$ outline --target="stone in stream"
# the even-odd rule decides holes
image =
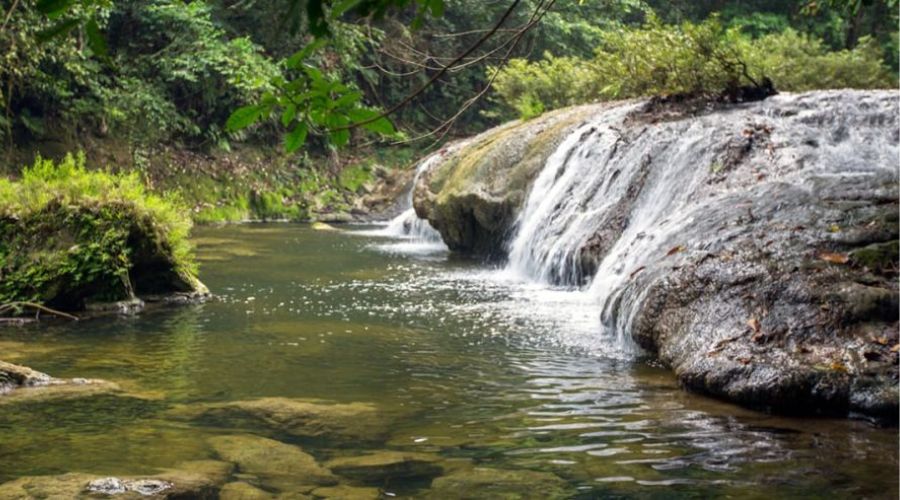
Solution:
[[[316,498],[335,500],[375,500],[382,498],[379,489],[371,487],[359,487],[343,485],[338,486],[318,488],[312,491],[311,495]]]
[[[221,459],[235,463],[241,472],[258,476],[264,483],[280,490],[295,491],[303,490],[308,491],[317,486],[328,486],[337,484],[337,478],[327,469],[319,465],[314,457],[304,452],[298,447],[270,439],[249,435],[215,436],[208,441]]]
[[[275,494],[263,490],[245,482],[233,482],[225,485],[220,491],[219,496],[219,500],[263,500],[276,498]]]
[[[434,480],[426,498],[438,498],[443,500],[493,498],[509,500],[520,499],[537,499],[548,500],[570,498],[573,493],[564,480],[551,473],[526,470],[514,470],[487,468],[475,468],[459,471],[449,475],[440,477]]]
[[[440,457],[431,454],[411,452],[405,452],[385,450],[363,455],[337,458],[330,461],[325,464],[332,472],[355,482],[371,484],[382,484],[392,479],[409,478],[428,478],[440,475],[444,471],[440,463]]]
[[[119,392],[121,388],[116,384],[105,380],[77,378],[69,379],[60,379],[24,366],[0,361],[0,404],[15,402],[55,399],[67,399]]]
[[[21,500],[54,499],[67,499],[109,497],[128,499],[146,498],[161,499],[215,499],[232,468],[232,464],[208,460],[181,463],[175,468],[156,475],[143,477],[112,477],[81,473],[70,473],[52,476],[33,476],[23,477],[0,485],[0,498]]]
[[[211,404],[186,408],[178,411],[191,417],[212,423],[218,426],[255,429],[260,426],[295,436],[305,438],[370,442],[384,439],[388,430],[389,420],[383,412],[372,404],[356,402],[352,403],[337,403],[314,399],[296,399],[273,397],[260,399]]]

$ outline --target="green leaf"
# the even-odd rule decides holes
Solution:
[[[257,121],[260,117],[263,111],[260,106],[254,105],[249,105],[238,108],[230,115],[226,123],[226,128],[232,132],[240,130],[245,128]]]
[[[285,136],[284,141],[284,148],[286,153],[293,153],[305,143],[308,132],[308,126],[306,122],[300,122],[292,131]]]
[[[330,139],[332,143],[336,146],[341,147],[347,144],[350,138],[350,134],[349,130],[337,130],[330,133]]]
[[[296,69],[314,52],[326,45],[328,40],[324,38],[320,38],[315,40],[296,52],[287,59],[285,63],[288,68]]]
[[[39,11],[44,14],[50,16],[58,15],[70,7],[74,0],[39,0],[36,6]]]
[[[282,113],[281,118],[282,125],[286,127],[293,121],[296,116],[296,105],[292,103],[287,105]]]
[[[372,122],[361,126],[365,129],[379,134],[386,135],[393,135],[397,133],[392,123],[385,117],[382,117]]]
[[[332,7],[331,12],[331,17],[334,21],[346,12],[356,7],[362,0],[340,0]]]
[[[66,34],[76,27],[80,23],[80,19],[70,19],[61,21],[46,29],[41,31],[37,35],[37,40],[42,43],[46,42],[58,37]]]
[[[98,24],[95,19],[90,19],[85,27],[89,47],[90,47],[94,54],[103,57],[108,56],[108,48],[106,39],[101,32]]]

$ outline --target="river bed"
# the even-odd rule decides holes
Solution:
[[[597,310],[579,293],[518,282],[478,263],[449,256],[438,245],[389,240],[370,233],[318,230],[303,225],[251,224],[195,229],[202,278],[216,297],[204,304],[153,311],[131,317],[9,328],[0,331],[0,359],[23,364],[59,377],[88,377],[117,381],[126,393],[64,400],[16,402],[0,405],[0,481],[76,471],[102,475],[148,475],[179,462],[216,457],[209,438],[230,433],[251,433],[297,444],[323,464],[331,458],[387,449],[436,454],[446,474],[476,468],[552,473],[562,479],[568,497],[856,497],[897,497],[897,429],[880,429],[861,421],[775,417],[683,392],[671,374],[625,343],[598,337],[595,327]],[[178,409],[263,397],[296,398],[371,404],[390,419],[384,433],[350,441],[286,436],[271,428],[224,428],[220,423],[180,418]],[[386,496],[437,496],[421,478],[376,484]],[[244,475],[240,478],[271,492],[289,491],[291,487]]]

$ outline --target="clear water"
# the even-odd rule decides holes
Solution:
[[[169,417],[173,405],[279,396],[373,403],[398,417],[387,440],[366,447],[432,451],[448,459],[468,459],[478,466],[553,472],[567,481],[580,496],[659,497],[896,497],[898,488],[897,429],[878,429],[859,421],[775,418],[683,392],[669,372],[631,354],[614,350],[594,330],[596,306],[579,293],[505,281],[501,273],[435,250],[411,254],[383,239],[290,225],[259,224],[196,229],[203,280],[218,297],[206,304],[152,312],[133,317],[0,330],[0,357],[62,377],[94,377],[116,381],[142,398],[107,397],[0,405],[0,480],[73,471],[114,475],[149,474],[180,461],[212,457],[207,438],[227,431]],[[391,484],[391,494],[428,497],[427,484]],[[299,443],[322,461],[334,454],[331,443]]]

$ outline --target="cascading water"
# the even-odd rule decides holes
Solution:
[[[444,156],[440,153],[436,153],[421,161],[418,166],[410,188],[404,199],[403,212],[392,220],[388,224],[379,234],[384,236],[408,239],[424,243],[442,243],[441,235],[431,226],[427,220],[418,217],[413,206],[415,187],[422,174],[430,169]]]
[[[573,288],[590,295],[600,308],[598,331],[615,337],[620,348],[632,348],[631,327],[648,293],[647,279],[664,279],[669,270],[677,269],[678,254],[692,246],[708,246],[726,240],[746,225],[733,223],[735,211],[754,217],[745,207],[765,196],[776,182],[796,184],[800,190],[807,190],[803,175],[840,176],[865,175],[872,165],[895,165],[896,147],[878,136],[868,136],[852,124],[853,117],[866,117],[867,101],[846,99],[844,110],[823,112],[814,98],[782,96],[770,99],[774,104],[751,109],[739,107],[691,119],[649,124],[630,122],[626,118],[641,105],[635,103],[606,110],[568,136],[549,159],[535,180],[516,223],[506,272],[516,277]],[[717,176],[739,162],[751,166],[732,176]],[[829,125],[835,136],[822,140],[822,122]],[[872,157],[880,150],[885,157]],[[793,108],[790,113],[778,110]]]

